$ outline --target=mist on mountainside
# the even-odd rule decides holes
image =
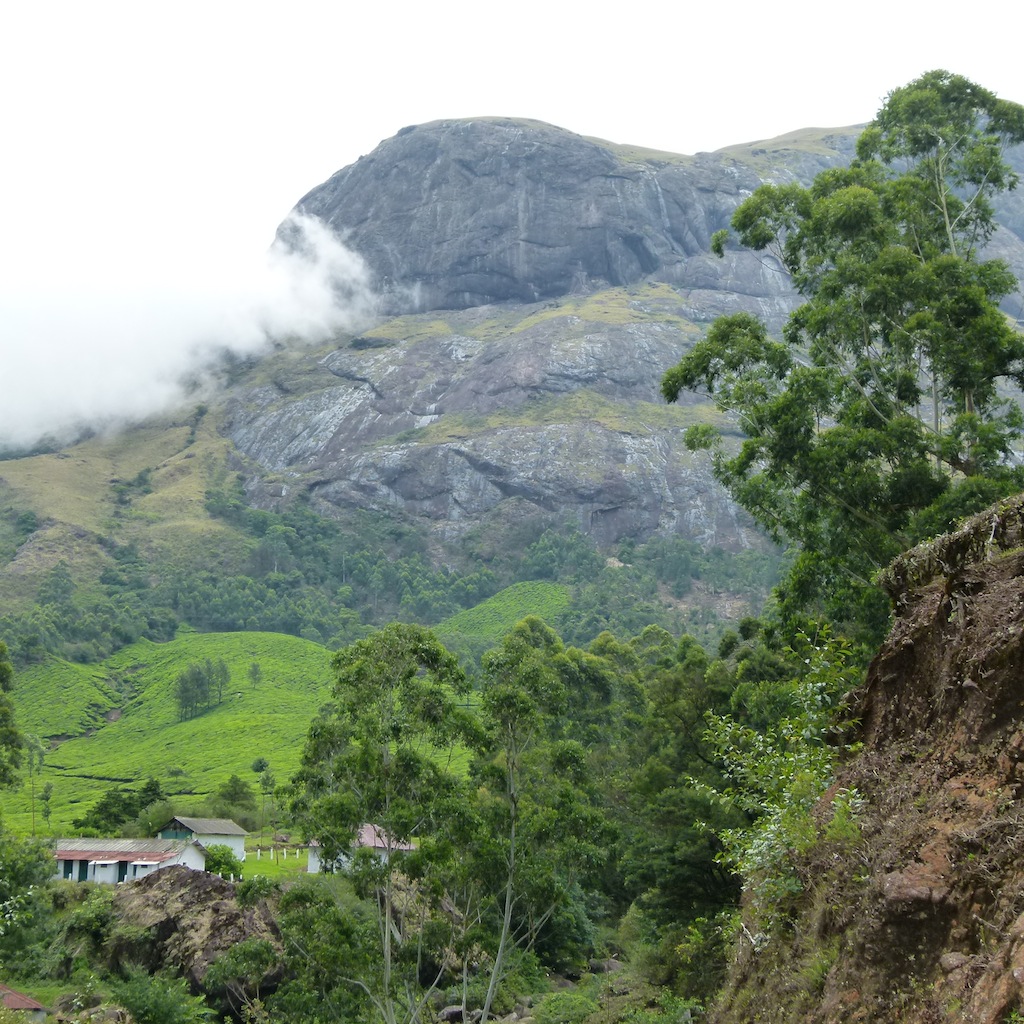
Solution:
[[[64,443],[85,432],[102,432],[204,396],[226,357],[246,357],[266,351],[274,344],[302,345],[320,342],[340,331],[357,330],[374,315],[375,299],[365,263],[327,227],[313,218],[293,214],[290,247],[278,242],[245,266],[232,259],[219,264],[208,253],[170,269],[141,267],[141,284],[127,289],[121,280],[88,281],[83,269],[77,289],[53,294],[27,293],[0,296],[0,319],[5,337],[3,370],[4,400],[0,407],[0,450],[24,450],[45,441]]]

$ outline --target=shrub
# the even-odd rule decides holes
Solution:
[[[253,906],[262,899],[265,899],[280,892],[281,888],[280,884],[264,875],[257,874],[251,878],[240,882],[236,888],[236,897],[239,904],[244,907],[249,907]]]
[[[112,986],[113,995],[117,1002],[130,1012],[136,1024],[200,1024],[209,1020],[212,1012],[200,997],[191,996],[185,979],[158,975],[150,975],[141,967],[128,967],[126,978]]]
[[[535,1009],[534,1016],[538,1024],[581,1024],[598,1009],[599,1003],[598,995],[594,986],[579,987],[574,989],[568,989],[552,993],[544,997]]]
[[[211,844],[206,851],[206,870],[211,873],[219,874],[223,877],[233,877],[237,879],[241,877],[243,868],[242,862],[237,858],[231,848],[222,844]]]

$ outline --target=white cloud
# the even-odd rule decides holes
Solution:
[[[0,320],[4,331],[3,399],[0,403],[0,446],[27,446],[48,435],[63,439],[85,427],[104,430],[174,407],[193,395],[196,380],[210,382],[210,372],[223,352],[245,357],[266,351],[272,343],[313,344],[364,326],[373,317],[375,301],[366,264],[319,221],[295,215],[286,223],[291,245],[277,243],[247,265],[231,255],[219,265],[215,253],[180,259],[178,266],[153,267],[148,274],[130,266],[130,254],[124,254],[119,267],[91,275],[87,257],[77,278],[64,267],[55,268],[51,293],[39,287],[0,298]],[[125,291],[124,280],[131,275],[134,287]]]

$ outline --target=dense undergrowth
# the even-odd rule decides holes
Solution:
[[[740,889],[718,835],[731,828],[732,842],[750,824],[743,811],[714,796],[729,788],[708,716],[760,731],[787,708],[799,714],[805,663],[757,619],[748,619],[709,653],[694,639],[650,625],[625,642],[605,632],[585,647],[573,646],[535,616],[516,624],[483,659],[480,696],[463,707],[471,728],[458,741],[461,757],[423,748],[448,781],[431,783],[429,799],[407,786],[391,829],[414,839],[421,853],[401,869],[424,902],[424,917],[415,926],[404,909],[403,942],[416,942],[417,958],[440,956],[436,1001],[484,1000],[488,953],[501,929],[501,841],[504,773],[513,748],[486,746],[487,730],[512,713],[525,731],[515,753],[522,850],[505,976],[494,995],[492,1014],[505,1013],[529,995],[541,1020],[665,1021],[704,1005],[721,979]],[[285,751],[300,752],[303,732],[270,745],[257,743],[259,714],[305,726],[332,693],[323,649],[294,638],[261,634],[189,634],[165,645],[139,644],[123,652],[126,675],[111,700],[127,696],[122,716],[80,741],[68,740],[47,753],[33,786],[54,781],[53,817],[44,818],[37,798],[34,816],[42,835],[68,824],[71,831],[144,835],[172,813],[230,814],[253,830],[268,823],[298,836],[318,833],[301,793],[321,793],[325,776],[311,770],[322,748],[311,731],[299,775]],[[285,972],[262,985],[255,961],[241,964],[247,1001],[273,1021],[305,1020],[317,1000],[359,1017],[368,1011],[352,970],[371,971],[378,867],[354,863],[350,879],[260,884],[272,897],[287,951],[289,928],[297,928],[294,951],[274,961]],[[107,896],[64,883],[38,884],[46,873],[40,869],[12,928],[0,943],[0,963],[12,980],[39,994],[78,991],[131,1000],[179,984],[163,974],[146,982],[123,954],[131,929],[116,919]],[[245,714],[217,705],[183,722],[174,709],[174,677],[186,654],[220,657],[239,675],[251,655],[245,637],[278,657],[249,688]],[[73,781],[69,769],[87,764],[89,744],[111,760],[105,771],[124,780],[87,801],[63,802],[56,787],[84,795],[84,780]],[[448,966],[453,906],[464,896],[475,910],[467,972]],[[630,962],[628,973],[583,982],[594,959]],[[9,855],[31,865],[32,842],[5,834],[0,844]],[[313,964],[299,933],[310,928],[314,914],[323,947]],[[579,980],[574,988],[544,996],[547,972]],[[26,786],[7,806],[21,806],[8,820],[26,832]],[[159,758],[160,740],[183,753],[179,767]],[[317,686],[298,669],[304,655],[320,666]],[[207,741],[177,735],[206,721],[212,730]],[[387,815],[382,808],[352,808],[353,821]],[[351,648],[343,664],[361,673],[360,648]],[[280,782],[262,794],[260,782],[269,769]],[[144,763],[155,777],[144,785],[126,781],[140,776]],[[207,772],[206,796],[188,791]],[[286,686],[276,677],[286,664],[295,678]],[[301,697],[306,704],[290,713],[286,702]],[[521,704],[525,692],[536,694],[532,710]],[[449,841],[464,853],[446,860]],[[399,955],[395,971],[416,964]],[[261,873],[250,859],[245,877]],[[399,636],[385,629],[369,640]],[[481,828],[488,842],[464,830]],[[211,989],[210,1004],[225,1008]]]

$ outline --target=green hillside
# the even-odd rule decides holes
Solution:
[[[486,650],[497,645],[503,637],[522,619],[529,615],[536,615],[552,623],[571,603],[571,589],[565,585],[540,581],[529,581],[512,585],[474,607],[451,616],[436,627],[435,631],[449,649],[474,661]]]
[[[79,666],[53,659],[18,676],[13,695],[18,720],[25,732],[50,741],[36,790],[49,782],[53,785],[51,832],[64,830],[113,784],[135,786],[155,776],[169,795],[202,798],[234,774],[254,780],[249,767],[257,756],[266,757],[279,782],[295,771],[310,720],[325,700],[330,686],[330,653],[323,647],[297,637],[264,633],[208,634],[185,633],[169,643],[137,642],[95,666]],[[174,694],[175,679],[189,664],[222,658],[231,674],[221,702],[189,721],[179,721]],[[28,785],[2,797],[3,817],[15,831],[27,831],[31,822]],[[252,663],[260,664],[261,676],[255,687],[248,674]],[[41,823],[37,803],[37,831]]]

